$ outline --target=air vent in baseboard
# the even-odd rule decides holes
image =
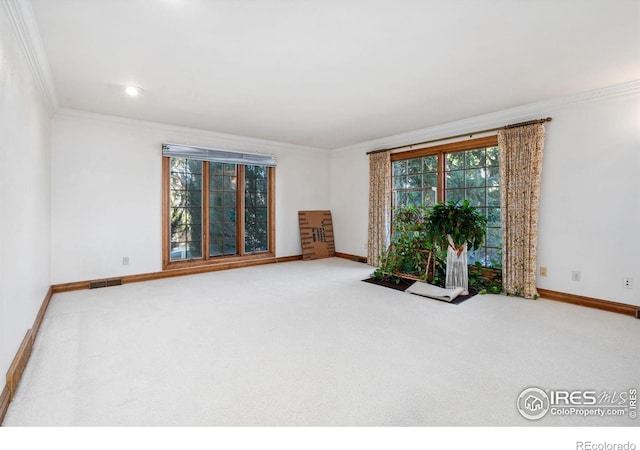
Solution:
[[[109,279],[111,280],[106,280],[94,281],[89,283],[89,289],[102,288],[104,287],[117,286],[122,284],[122,279]]]

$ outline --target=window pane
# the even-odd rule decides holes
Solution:
[[[425,188],[429,188],[433,187],[437,187],[438,180],[437,177],[437,173],[427,173],[423,175],[423,181],[422,186]]]
[[[176,188],[172,188],[170,192],[170,201],[171,207],[175,208],[180,207],[187,207],[187,192],[189,191],[179,190]]]
[[[485,169],[470,169],[466,171],[465,170],[466,187],[485,187]]]
[[[466,163],[465,168],[476,168],[485,166],[485,148],[481,149],[473,150],[466,151]]]
[[[407,174],[407,162],[405,161],[396,161],[392,163],[393,170],[393,174],[394,176],[405,175]]]
[[[236,205],[237,197],[236,193],[233,191],[225,191],[223,197],[223,206],[232,207]]]
[[[237,178],[234,176],[223,176],[223,190],[228,191],[235,191]]]
[[[488,167],[484,170],[486,170],[486,177],[487,185],[490,186],[497,186],[500,184],[499,173],[499,168],[497,167]]]
[[[472,206],[477,207],[486,205],[486,190],[483,188],[475,188],[473,189],[466,189],[465,198],[469,201]]]
[[[487,225],[490,226],[500,226],[501,224],[501,212],[500,208],[490,207],[491,208],[487,208]]]
[[[418,188],[422,187],[422,179],[421,175],[413,175],[407,177],[407,188]]]
[[[210,256],[219,256],[223,255],[223,240],[221,239],[210,239],[210,247],[209,252]]]
[[[500,192],[500,188],[498,187],[487,188],[487,190],[488,206],[497,206],[499,207],[501,203]]]
[[[178,158],[170,158],[170,190],[169,194],[170,204],[170,241],[171,245],[169,257],[171,261],[202,257],[201,242],[201,220],[202,212],[201,208],[202,200],[202,162]]]
[[[170,189],[173,190],[177,190],[184,189],[185,180],[184,179],[184,174],[178,173],[173,171],[170,175]]]
[[[464,168],[464,152],[458,152],[456,153],[450,153],[446,155],[446,170],[455,170]]]
[[[461,201],[465,199],[464,190],[462,189],[454,189],[450,190],[446,190],[446,201]]]
[[[434,205],[436,201],[436,195],[435,191],[423,191],[423,199],[422,204],[426,207],[430,207]]]
[[[189,217],[189,219],[188,223],[193,224],[201,224],[202,222],[201,217],[202,213],[202,209],[199,207],[194,207],[192,208],[187,208],[186,210]]]
[[[237,166],[236,164],[228,163],[224,163],[223,166],[223,175],[229,176],[235,178],[237,175]]]
[[[249,191],[254,192],[257,190],[256,187],[256,180],[258,179],[251,177],[246,177],[245,180],[245,189]]]
[[[422,204],[423,196],[423,191],[409,191],[407,194],[407,204],[413,205],[415,206],[419,206]]]
[[[495,267],[496,266],[501,266],[502,264],[502,258],[501,249],[499,248],[493,248],[487,247],[486,252],[487,250],[487,261],[486,265]]]
[[[422,173],[422,160],[420,159],[412,159],[407,161],[408,174],[417,174]]]
[[[259,166],[246,166],[247,168],[252,169],[253,169],[254,176],[257,178],[261,178],[266,179],[267,177],[267,167],[265,166],[261,166],[257,165]]]
[[[406,191],[396,191],[394,197],[394,205],[395,207],[399,207],[406,206],[407,199],[407,195]]]
[[[461,170],[457,170],[455,171],[451,171],[446,173],[446,189],[464,188],[464,176],[465,172]]]
[[[423,162],[423,172],[436,172],[437,174],[438,167],[437,165],[438,159],[437,155],[432,155],[434,156],[429,156],[422,158]]]
[[[498,166],[499,164],[499,150],[497,146],[495,147],[490,147],[486,149],[486,165],[489,166]]]
[[[259,186],[268,187],[268,176],[267,168],[263,166],[246,166],[245,173],[245,178],[252,181],[245,183],[245,240],[244,244],[246,253],[262,252],[268,250],[268,194],[264,188],[259,189]]]
[[[185,200],[185,203],[190,206],[196,206],[200,207],[202,204],[202,191],[200,190],[190,190],[185,192],[187,193]]]
[[[209,219],[210,223],[209,230],[209,237],[210,241],[209,250],[209,256],[214,256],[231,255],[236,254],[236,238],[235,234],[236,226],[236,217],[235,210],[237,198],[237,165],[229,163],[210,163],[210,189],[212,190],[209,201],[210,202]],[[233,229],[233,234],[228,231]]]
[[[263,177],[265,178],[257,178],[256,181],[256,191],[259,192],[263,193],[266,195],[268,192],[268,188],[267,177]]]
[[[468,264],[472,265],[476,263],[476,262],[480,262],[482,265],[486,265],[486,252],[485,248],[481,248],[473,251],[469,251],[467,255],[468,257]]]
[[[188,243],[187,258],[201,258],[202,256],[202,245],[201,241],[191,241]]]
[[[496,247],[501,246],[502,242],[502,228],[487,228],[486,240],[485,244],[489,247]]]
[[[233,240],[225,240],[223,244],[223,248],[222,250],[225,255],[229,255],[236,254],[237,252],[236,247],[236,243],[235,239]]]
[[[407,181],[407,177],[403,176],[397,176],[393,178],[393,185],[394,189],[404,189],[406,185]]]
[[[219,223],[211,223],[209,227],[209,232],[210,240],[218,239],[222,239],[223,235],[223,228],[221,224]]]

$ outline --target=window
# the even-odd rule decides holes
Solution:
[[[274,256],[274,241],[275,237],[274,222],[275,210],[274,205],[275,167],[258,164],[241,164],[233,161],[196,159],[178,156],[166,156],[172,152],[166,151],[163,160],[164,201],[163,210],[163,268],[172,268]]]
[[[392,154],[393,207],[411,205],[431,207],[436,201],[460,201],[466,199],[487,218],[487,232],[483,248],[469,253],[469,263],[479,262],[488,267],[500,262],[499,254],[502,240],[499,165],[497,138],[493,136],[485,138]]]

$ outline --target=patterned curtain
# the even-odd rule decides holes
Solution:
[[[387,248],[389,241],[390,217],[391,193],[391,163],[389,151],[369,153],[369,165],[370,169],[369,182],[369,209],[368,232],[368,247],[367,258],[368,264],[375,266],[379,265],[379,257]]]
[[[540,123],[502,130],[498,131],[498,140],[500,159],[501,196],[503,235],[503,288],[506,293],[531,298],[537,297],[536,280],[537,234],[540,182],[541,176],[545,130],[544,125]]]

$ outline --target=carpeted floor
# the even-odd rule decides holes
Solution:
[[[361,282],[373,268],[339,258],[293,262],[54,295],[24,376],[3,425],[121,425],[205,426],[224,425],[330,425],[407,426],[456,425],[539,425],[638,426],[640,422],[627,417],[547,416],[538,421],[527,421],[516,410],[517,397],[524,388],[623,390],[640,386],[640,321],[634,318],[541,299],[536,301],[493,295],[478,296],[457,306]]]

